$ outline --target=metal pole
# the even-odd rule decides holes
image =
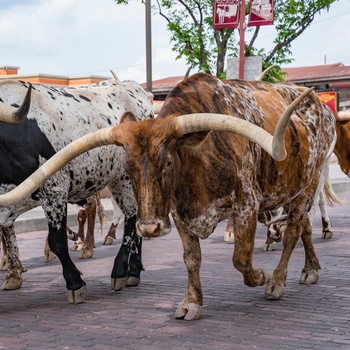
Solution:
[[[151,0],[146,0],[145,6],[145,10],[146,34],[146,72],[147,90],[148,92],[152,92],[152,50],[151,29]]]
[[[239,79],[244,79],[244,53],[245,49],[244,36],[244,23],[246,11],[246,4],[245,0],[241,0],[241,6],[239,26],[240,34],[240,46],[239,65]]]

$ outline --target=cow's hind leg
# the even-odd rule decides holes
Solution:
[[[318,271],[321,267],[318,259],[316,255],[312,241],[312,226],[307,224],[302,234],[301,238],[303,242],[305,253],[305,264],[300,277],[300,283],[308,284],[312,284],[317,283],[319,278]]]
[[[110,227],[106,236],[105,236],[102,244],[105,245],[111,245],[116,238],[116,232],[118,225],[122,219],[123,218],[123,214],[121,210],[112,196],[111,198],[111,202],[113,206],[113,214],[112,223]]]
[[[324,239],[328,239],[332,238],[333,234],[331,228],[331,222],[326,209],[326,203],[324,191],[321,191],[319,197],[319,206],[321,214],[322,224],[322,238]]]
[[[81,250],[81,254],[80,258],[91,258],[93,255],[93,250],[95,247],[94,231],[95,229],[96,211],[97,207],[96,196],[91,196],[93,197],[89,197],[85,206],[85,210],[87,222],[87,231],[83,246]]]
[[[75,250],[80,251],[82,250],[84,246],[85,234],[84,235],[85,226],[88,216],[88,214],[84,207],[80,209],[77,215],[78,226],[78,230],[76,233],[67,226],[67,236],[69,239],[74,241],[73,248],[71,249]]]
[[[7,270],[8,268],[8,257],[7,250],[4,238],[2,234],[2,228],[0,231],[1,238],[2,252],[2,258],[0,264],[0,270]]]
[[[224,241],[231,243],[234,243],[235,241],[234,234],[234,230],[232,218],[229,218],[227,222],[227,225],[224,234]]]
[[[12,224],[10,227],[3,227],[2,231],[4,242],[4,246],[6,250],[7,258],[7,266],[8,272],[2,287],[3,290],[12,290],[19,289],[22,284],[22,280],[21,273],[27,271],[23,266],[20,260],[19,255],[19,251],[15,234],[14,227]]]
[[[305,283],[316,283],[318,278],[318,274],[317,272],[319,265],[313,246],[311,238],[312,228],[309,218],[307,214],[302,215],[301,205],[300,204],[299,209],[289,212],[286,230],[283,239],[283,248],[280,260],[278,265],[274,272],[270,281],[267,285],[264,293],[271,298],[278,299],[284,295],[285,291],[288,264],[295,246],[299,238],[301,237],[305,245],[305,265],[300,280]]]

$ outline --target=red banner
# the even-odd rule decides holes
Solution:
[[[326,104],[332,111],[337,111],[338,109],[338,95],[337,91],[320,91],[322,92],[317,92],[317,94],[320,98],[322,102]]]
[[[247,26],[253,26],[270,25],[274,23],[274,1],[272,0],[251,0],[250,7],[249,17]]]
[[[239,22],[240,4],[240,0],[214,0],[213,23],[213,28],[215,29],[230,28],[234,28],[238,27]]]

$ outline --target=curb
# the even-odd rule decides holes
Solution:
[[[47,223],[44,213],[42,209],[39,207],[24,214],[17,219],[14,226],[16,234],[29,232],[40,231],[48,230]],[[78,205],[69,205],[68,208],[69,213],[67,217],[67,225],[71,227],[78,226],[77,218],[77,214],[80,208]],[[345,192],[350,191],[350,181],[336,180],[332,182],[332,187],[335,193],[337,194]],[[105,214],[110,222],[113,216],[113,211],[110,200],[103,200],[103,205],[105,209]]]
[[[29,218],[18,218],[15,222],[14,226],[16,234],[29,232],[40,231],[48,230],[47,221],[45,216],[36,216]],[[71,227],[78,226],[77,217],[77,213],[71,213],[73,214],[68,214],[67,219],[67,225]],[[113,209],[108,209],[104,211],[108,219],[109,222],[113,216]]]

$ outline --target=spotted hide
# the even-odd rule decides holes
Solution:
[[[80,153],[99,145],[111,143],[123,146],[125,150],[125,168],[130,177],[138,207],[136,227],[142,237],[157,237],[169,233],[171,229],[169,214],[173,216],[184,250],[183,257],[188,273],[188,285],[183,299],[178,306],[175,317],[190,320],[199,319],[203,300],[200,276],[201,252],[199,240],[207,238],[220,221],[232,217],[236,236],[233,264],[242,273],[245,284],[252,287],[266,284],[265,294],[272,298],[281,298],[285,291],[288,263],[297,240],[301,237],[304,244],[305,254],[305,264],[299,281],[306,284],[318,282],[319,263],[313,247],[311,235],[312,231],[308,214],[313,207],[313,202],[323,185],[324,173],[335,144],[335,119],[328,107],[323,104],[315,93],[308,89],[290,84],[271,84],[258,81],[222,80],[206,74],[199,73],[181,82],[170,92],[157,118],[135,123],[136,119],[130,112],[124,115],[120,125],[83,138],[65,149],[42,166],[38,179],[29,178],[20,186],[23,192],[33,179],[36,183],[28,190],[33,191],[65,163],[74,157],[70,150],[80,146]],[[252,260],[258,214],[283,207],[288,214],[282,254],[278,264],[272,275],[262,269],[253,267]],[[20,200],[23,194],[13,192],[0,197],[0,204]]]
[[[153,116],[153,108],[144,90],[136,82],[110,80],[80,87],[62,88],[38,84],[32,84],[31,108],[26,119],[18,124],[9,124],[7,119],[3,115],[10,105],[18,107],[29,89],[29,83],[3,79],[0,83],[0,117],[7,122],[0,122],[0,161],[2,165],[0,175],[0,192],[5,193],[14,188],[35,171],[62,148],[81,136],[94,131],[119,124],[122,114],[130,111],[140,120]],[[112,270],[112,288],[120,289],[126,285],[128,278],[139,281],[142,268],[141,255],[141,240],[135,233],[136,213],[137,209],[129,178],[123,167],[124,153],[123,148],[112,145],[106,145],[88,152],[76,158],[47,181],[31,195],[26,196],[21,202],[0,208],[0,229],[5,239],[8,255],[18,258],[9,260],[9,269],[3,289],[17,289],[22,285],[21,271],[14,229],[14,223],[19,215],[37,206],[42,205],[48,221],[49,234],[48,239],[51,250],[58,256],[61,262],[68,292],[68,300],[72,303],[80,303],[85,297],[86,289],[80,273],[70,258],[67,245],[66,228],[67,203],[84,205],[87,198],[107,186],[125,216],[124,238]]]
[[[244,283],[252,287],[266,284],[265,294],[269,297],[278,299],[284,296],[289,260],[298,238],[302,238],[305,249],[305,264],[299,281],[307,284],[317,282],[319,265],[312,243],[310,222],[307,214],[313,205],[313,200],[322,187],[322,182],[335,141],[335,121],[331,111],[319,99],[315,93],[311,93],[301,101],[295,110],[287,127],[285,136],[286,158],[281,161],[275,160],[258,145],[239,135],[222,131],[207,132],[194,128],[184,132],[175,121],[181,115],[196,113],[221,113],[247,120],[272,134],[283,111],[305,88],[289,84],[271,84],[254,81],[222,81],[206,74],[197,74],[182,82],[172,90],[156,119],[137,124],[123,123],[123,136],[119,132],[114,141],[126,148],[126,170],[130,174],[138,206],[138,230],[143,236],[154,237],[166,234],[171,230],[169,215],[171,211],[183,244],[184,258],[188,273],[188,286],[184,297],[177,309],[175,317],[190,320],[200,318],[203,299],[200,278],[201,253],[199,239],[207,238],[221,220],[232,217],[236,236],[233,264],[243,275]],[[288,214],[286,232],[280,261],[272,276],[266,271],[252,267],[252,259],[258,214],[284,206]]]

